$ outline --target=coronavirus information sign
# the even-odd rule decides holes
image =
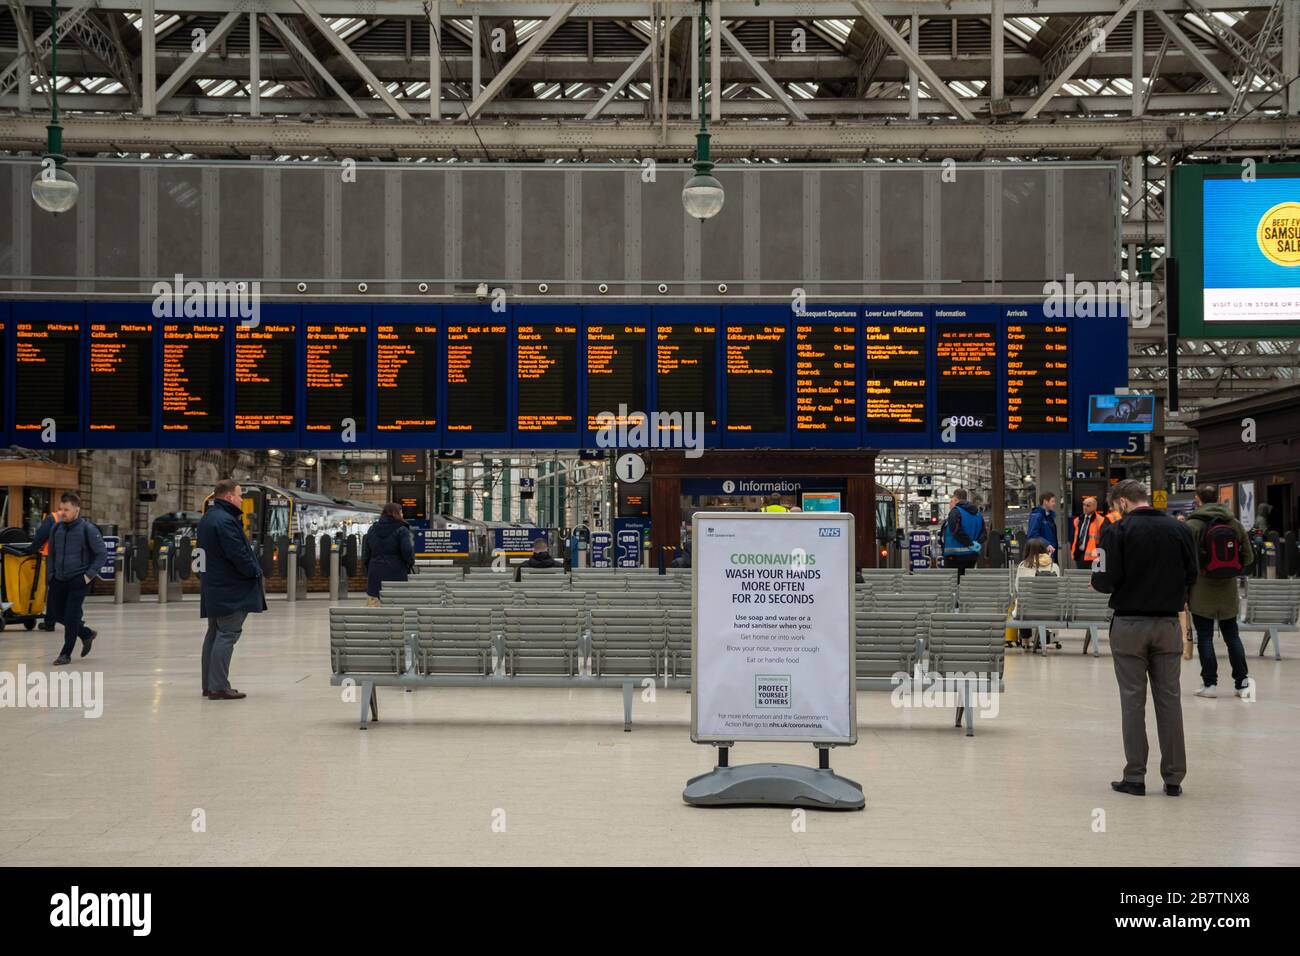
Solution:
[[[694,599],[693,604],[692,739],[697,742],[778,741],[841,744],[856,744],[853,581],[854,516],[847,513],[725,513],[697,513],[693,520]]]

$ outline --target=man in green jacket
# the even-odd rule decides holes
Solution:
[[[1236,696],[1243,696],[1248,684],[1247,657],[1239,635],[1237,617],[1240,609],[1237,578],[1233,576],[1219,577],[1207,576],[1202,540],[1215,519],[1229,522],[1237,540],[1243,569],[1253,563],[1254,557],[1246,529],[1234,518],[1226,506],[1217,502],[1217,488],[1210,483],[1196,488],[1196,508],[1187,519],[1187,526],[1192,532],[1201,562],[1201,571],[1190,592],[1189,607],[1197,636],[1203,686],[1195,695],[1211,699],[1217,696],[1217,662],[1213,640],[1214,626],[1217,621],[1229,654]]]

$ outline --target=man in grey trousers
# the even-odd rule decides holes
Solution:
[[[207,619],[208,625],[202,649],[203,697],[216,700],[244,699],[247,695],[232,688],[229,681],[229,667],[235,644],[239,640],[247,614],[266,610],[262,570],[243,531],[242,492],[237,482],[227,479],[216,484],[210,503],[197,528],[198,545],[202,552],[203,568],[200,577],[200,616]]]
[[[1114,791],[1143,796],[1149,748],[1145,722],[1147,685],[1150,681],[1161,753],[1161,770],[1166,796],[1181,796],[1186,760],[1180,693],[1182,637],[1178,619],[1199,572],[1192,535],[1185,525],[1151,506],[1147,490],[1138,481],[1119,481],[1110,494],[1111,507],[1122,513],[1122,521],[1105,526],[1091,580],[1093,589],[1111,595],[1109,603],[1114,613],[1109,633],[1115,672],[1120,692],[1123,739],[1126,761],[1122,779],[1111,784]]]

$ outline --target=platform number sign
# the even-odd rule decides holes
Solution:
[[[645,476],[646,468],[644,459],[639,455],[632,453],[626,453],[617,460],[615,468],[616,479],[621,482],[632,483],[638,482]]]

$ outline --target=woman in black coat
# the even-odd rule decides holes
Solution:
[[[367,574],[367,606],[378,606],[380,592],[385,581],[407,581],[408,572],[414,565],[414,552],[411,532],[402,515],[401,505],[394,503],[384,505],[380,519],[366,533],[363,540],[362,558]]]

